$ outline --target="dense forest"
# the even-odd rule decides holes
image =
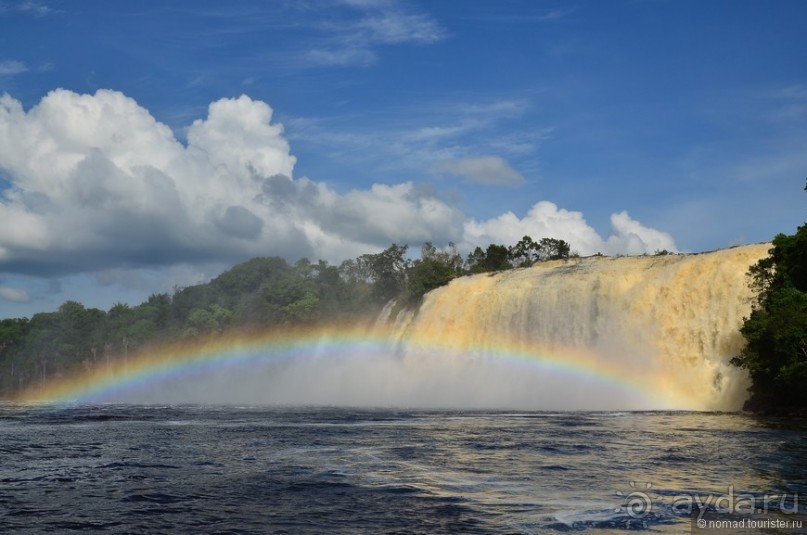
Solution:
[[[732,360],[733,364],[747,369],[752,379],[751,396],[744,408],[757,412],[780,413],[804,413],[807,409],[807,315],[807,221],[793,235],[779,234],[774,239],[768,256],[750,268],[751,287],[756,291],[757,298],[750,316],[745,319],[741,331],[747,343],[740,355]]]
[[[176,289],[172,294],[154,294],[139,305],[116,304],[107,311],[87,307],[76,301],[65,302],[55,312],[37,313],[32,318],[0,319],[0,397],[11,397],[16,390],[78,370],[92,368],[159,345],[181,341],[202,341],[233,331],[256,331],[271,328],[321,323],[358,321],[375,317],[384,305],[394,298],[401,306],[416,306],[424,294],[459,276],[528,266],[537,261],[567,258],[572,255],[569,244],[560,239],[546,238],[536,241],[527,236],[511,247],[492,243],[485,251],[478,247],[464,259],[452,244],[442,249],[426,242],[421,248],[420,257],[413,260],[407,256],[408,246],[394,244],[378,254],[368,254],[334,265],[302,259],[291,265],[281,257],[255,258],[235,266],[206,283]]]

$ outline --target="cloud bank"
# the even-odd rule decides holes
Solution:
[[[456,207],[411,182],[338,192],[325,183],[293,176],[295,162],[281,125],[272,121],[273,110],[266,104],[244,96],[212,102],[205,118],[194,121],[187,131],[187,144],[179,142],[173,132],[132,99],[117,91],[100,90],[91,96],[60,89],[47,94],[38,105],[26,111],[20,102],[8,95],[0,96],[0,187],[6,187],[0,194],[0,272],[47,276],[125,268],[158,267],[214,261],[233,262],[253,256],[280,255],[293,260],[302,256],[337,261],[382,248],[393,242],[416,244],[429,240],[439,244],[454,241],[466,249],[492,242],[513,244],[525,234],[535,237],[550,236],[568,240],[579,253],[637,254],[661,249],[676,250],[670,235],[643,226],[624,212],[612,215],[612,234],[604,239],[586,223],[581,213],[564,210],[546,201],[538,202],[522,219],[509,212],[483,222],[468,218]],[[478,158],[455,163],[469,175],[485,165],[500,173],[499,180],[519,178],[502,160]],[[24,299],[24,295],[6,292],[4,298]]]

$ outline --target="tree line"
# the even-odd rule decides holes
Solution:
[[[526,236],[512,247],[493,243],[484,250],[478,247],[464,259],[452,243],[442,249],[429,242],[422,245],[419,258],[409,259],[407,245],[392,244],[380,253],[363,255],[334,266],[323,260],[312,262],[305,257],[292,264],[279,257],[258,257],[234,266],[207,283],[175,288],[172,294],[164,293],[153,294],[140,305],[115,304],[107,311],[86,307],[77,301],[66,301],[55,311],[34,314],[31,318],[0,319],[0,397],[10,397],[17,390],[81,369],[90,370],[147,349],[168,343],[210,339],[230,331],[255,331],[268,328],[339,321],[350,322],[376,316],[384,305],[394,298],[403,306],[416,306],[426,293],[460,276],[529,266],[538,261],[567,258],[572,254],[568,243],[551,237],[535,241]]]

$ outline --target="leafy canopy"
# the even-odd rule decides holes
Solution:
[[[807,314],[807,223],[799,227],[794,235],[779,234],[774,239],[768,256],[749,268],[750,284],[757,296],[751,313],[740,329],[748,345],[731,362],[749,371],[752,381],[751,396],[746,405],[749,410],[771,412],[802,411],[807,408]]]

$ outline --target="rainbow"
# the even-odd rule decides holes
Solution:
[[[326,328],[271,331],[248,335],[230,336],[195,344],[171,345],[123,358],[119,356],[107,362],[102,359],[89,369],[62,377],[55,378],[23,392],[16,400],[25,403],[58,404],[106,402],[112,400],[124,393],[130,393],[176,379],[189,378],[272,362],[295,361],[316,355],[320,358],[330,359],[350,357],[377,358],[402,351],[412,351],[438,358],[448,355],[479,359],[525,368],[534,373],[555,374],[592,381],[627,391],[638,392],[657,406],[688,408],[682,401],[685,397],[670,384],[661,384],[650,374],[640,374],[592,352],[578,349],[547,348],[535,343],[502,339],[470,344],[451,339],[401,338],[393,331],[376,328],[333,328]]]

